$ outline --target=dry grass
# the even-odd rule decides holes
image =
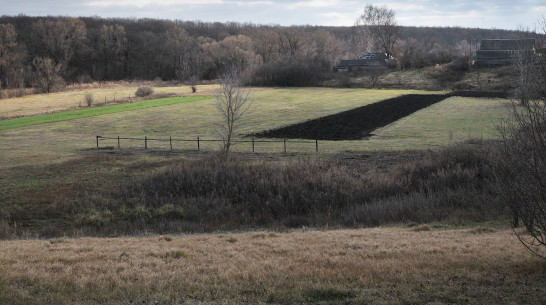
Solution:
[[[484,221],[503,218],[504,205],[500,201],[493,180],[488,150],[461,147],[413,155],[414,160],[401,161],[397,164],[373,164],[372,158],[349,161],[335,155],[331,160],[277,162],[258,160],[244,162],[235,157],[229,160],[213,156],[194,161],[178,160],[165,170],[139,178],[115,188],[106,187],[103,191],[61,201],[45,215],[50,220],[68,218],[66,225],[55,232],[39,229],[40,236],[73,236],[74,228],[87,236],[108,236],[141,232],[167,233],[228,231],[249,228],[297,228],[302,226],[317,227],[366,227],[407,222],[425,223],[433,221],[461,222],[470,221]],[[4,209],[11,212],[11,218],[23,225],[28,223],[24,208],[20,213],[11,206]],[[117,160],[113,160],[110,164],[120,165]],[[88,158],[96,162],[97,158]]]
[[[416,231],[405,228],[375,228],[371,229],[280,233],[258,232],[238,234],[175,236],[153,236],[138,238],[99,239],[95,238],[11,241],[0,242],[0,303],[9,304],[102,304],[106,303],[127,304],[143,303],[166,304],[227,304],[254,303],[291,304],[297,303],[344,304],[449,304],[458,303],[481,304],[542,304],[546,298],[545,281],[546,262],[525,252],[511,231],[442,230]]]
[[[75,109],[86,106],[85,99],[86,94],[92,94],[94,99],[94,106],[98,106],[102,104],[113,104],[125,102],[135,101],[135,93],[138,88],[139,84],[123,83],[126,86],[114,85],[114,84],[102,86],[98,85],[92,85],[76,87],[72,90],[55,93],[32,95],[16,98],[0,99],[0,118],[9,118],[36,115],[45,113],[49,113]],[[190,85],[179,85],[177,86],[166,86],[153,88],[155,95],[160,96],[214,95],[217,85],[206,85],[198,86],[198,91],[192,94]]]

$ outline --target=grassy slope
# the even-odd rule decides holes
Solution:
[[[509,117],[510,110],[506,106],[507,100],[497,99],[453,97],[415,113],[376,131],[374,136],[368,142],[371,147],[398,149],[445,146],[470,139],[494,139],[500,137],[495,125]]]
[[[220,118],[215,108],[214,100],[203,100],[196,103],[191,103],[151,108],[36,126],[0,131],[0,138],[5,145],[0,147],[0,151],[4,156],[0,162],[0,168],[26,164],[34,164],[53,159],[63,159],[79,150],[93,147],[95,135],[114,136],[142,136],[189,138],[202,137],[211,138],[216,137],[214,124],[218,123]],[[253,107],[240,131],[242,134],[294,123],[304,120],[338,112],[384,99],[416,91],[308,88],[304,89],[279,89],[254,92],[255,100]],[[342,149],[349,148],[351,143],[345,143],[342,147],[333,142],[329,148]],[[131,145],[141,148],[143,143],[124,142],[123,146]],[[216,149],[218,144],[209,144],[209,148]],[[190,143],[187,148],[194,149],[194,143]],[[283,149],[278,145],[274,148],[278,151]],[[185,148],[181,143],[177,148]],[[315,147],[306,147],[311,151]]]
[[[494,232],[471,230],[415,232],[408,229],[378,229],[279,234],[257,233],[146,238],[13,241],[0,241],[0,303],[68,304],[75,302],[88,304],[133,302],[201,303],[240,302],[281,304],[304,303],[342,304],[469,303],[485,304],[512,303],[539,304],[545,297],[544,262],[528,255],[509,231]],[[211,124],[218,120],[212,99],[197,102],[158,107],[1,131],[0,164],[0,217],[7,204],[21,203],[21,212],[32,213],[32,204],[48,205],[50,198],[61,197],[78,189],[92,192],[103,186],[112,187],[132,177],[161,168],[179,156],[153,155],[98,157],[81,159],[80,154],[93,147],[95,135],[214,136]],[[434,147],[474,137],[495,137],[493,120],[507,115],[502,100],[451,98],[377,131],[377,136],[367,141],[323,142],[320,148],[338,152],[349,149],[362,150],[379,150]],[[277,127],[344,110],[408,92],[402,91],[310,88],[306,89],[278,89],[255,92],[256,102],[242,133]]]
[[[26,202],[18,199],[33,195],[28,190],[47,191],[52,184],[64,185],[66,181],[106,181],[119,178],[118,168],[111,168],[109,164],[97,166],[81,166],[70,172],[63,172],[63,162],[78,162],[81,152],[94,147],[96,135],[111,136],[143,136],[183,138],[215,138],[214,124],[220,119],[213,99],[171,105],[110,114],[73,120],[0,131],[0,194],[18,202]],[[338,152],[348,150],[360,150],[422,149],[464,140],[470,137],[495,137],[494,118],[507,116],[507,111],[503,106],[505,100],[489,99],[451,98],[415,113],[376,132],[377,136],[369,140],[359,141],[319,142],[320,151]],[[239,132],[249,133],[299,122],[349,109],[403,94],[423,92],[410,90],[377,90],[313,88],[254,90],[255,102]],[[164,156],[143,155],[119,161],[119,169],[133,164],[163,162]],[[288,151],[314,152],[314,144],[289,144]],[[282,144],[256,144],[257,151],[282,151]],[[142,142],[122,141],[122,147],[144,148]],[[176,142],[175,149],[195,149],[196,144]],[[218,148],[217,143],[202,143],[202,148],[214,150]],[[250,145],[241,145],[234,149],[249,151]],[[149,142],[149,148],[158,148],[159,142]],[[101,145],[117,145],[115,141],[104,141]],[[165,149],[168,143],[161,143]]]
[[[0,131],[5,130],[44,124],[49,123],[60,122],[97,116],[117,113],[144,109],[171,105],[213,98],[210,96],[193,96],[191,97],[179,97],[156,99],[129,103],[89,108],[52,113],[35,116],[18,118],[0,121]]]
[[[3,99],[0,100],[0,117],[26,116],[52,112],[57,112],[77,108],[85,104],[85,96],[88,92],[92,94],[96,105],[106,102],[111,102],[126,99],[129,97],[133,98],[138,86],[122,85],[124,86],[117,86],[94,87],[47,94],[31,95],[19,98]],[[213,95],[217,85],[200,85],[197,92],[192,94],[190,86],[162,87],[154,87],[154,93],[161,94],[192,95]]]
[[[0,242],[0,303],[11,304],[137,304],[242,304],[532,304],[542,304],[546,296],[545,283],[546,262],[526,252],[511,231],[485,228],[450,230],[431,230],[427,227],[410,228],[387,228],[279,233],[255,232],[239,234],[178,236],[152,236],[137,238],[98,239],[92,238]]]

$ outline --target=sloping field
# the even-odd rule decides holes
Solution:
[[[270,138],[309,139],[341,141],[342,140],[360,140],[372,136],[371,132],[378,128],[384,127],[415,112],[454,96],[473,98],[506,98],[506,94],[502,93],[480,92],[455,92],[448,94],[412,94],[396,97],[342,112],[296,124],[252,134],[250,136]]]
[[[422,95],[412,94],[385,100],[332,115],[281,128],[259,133],[252,135],[258,137],[281,138],[312,139],[325,140],[359,140],[370,136],[370,133],[377,128],[385,126],[419,110],[446,99],[449,96],[443,95]]]
[[[183,157],[188,149],[195,153],[196,143],[185,144],[180,142],[175,144],[173,153],[169,152],[168,144],[149,143],[149,151],[144,151],[143,142],[122,141],[118,156],[115,160],[85,157],[89,150],[94,151],[96,135],[165,138],[216,138],[214,127],[220,120],[213,98],[196,102],[174,104],[18,128],[0,131],[0,197],[0,216],[15,213],[30,213],[33,209],[32,204],[54,208],[56,198],[72,197],[76,190],[93,192],[103,187],[114,186],[140,175],[159,169],[171,160]],[[319,151],[328,153],[402,150],[409,149],[425,149],[445,146],[472,138],[492,139],[498,136],[494,123],[509,116],[504,99],[491,99],[452,97],[414,113],[374,131],[374,135],[367,140],[344,141],[319,141]],[[254,90],[255,101],[239,132],[243,134],[255,133],[334,114],[405,94],[424,94],[418,91],[308,88]],[[315,155],[315,144],[289,144],[287,158],[294,152],[308,153],[321,159],[321,154]],[[282,144],[273,146],[256,145],[256,152],[282,153]],[[202,144],[201,149],[209,152],[218,150],[218,144]],[[238,144],[233,150],[247,152],[251,151],[250,145]],[[103,143],[117,152],[117,142]]]
[[[0,99],[0,118],[9,118],[25,116],[32,116],[47,113],[78,109],[85,105],[85,95],[89,93],[93,96],[94,101],[94,105],[100,105],[106,103],[117,103],[134,97],[139,84],[124,84],[120,86],[108,86],[102,87],[98,86],[84,89],[80,88],[68,91],[44,94],[31,95],[18,98]],[[197,93],[192,93],[190,86],[169,86],[153,87],[155,94],[168,95],[172,94],[178,96],[213,95],[218,85],[199,85]]]
[[[198,138],[218,138],[214,127],[222,120],[216,109],[214,100],[210,99],[192,103],[174,104],[65,121],[0,131],[0,139],[3,143],[0,152],[3,156],[0,160],[0,168],[22,165],[44,164],[70,156],[83,150],[94,147],[96,135],[111,136],[149,137]],[[417,94],[423,92],[411,90],[373,90],[351,89],[308,88],[253,90],[254,102],[239,131],[241,135],[279,127],[284,125],[297,123],[301,121],[331,114],[405,94]],[[122,148],[142,148],[142,143],[126,142],[122,143]],[[193,145],[177,145],[174,149],[196,149]],[[217,150],[218,144],[210,144],[202,149]],[[257,147],[258,151],[271,151],[272,147]],[[240,146],[243,150],[249,150],[249,146]],[[278,151],[283,149],[277,146],[272,148]],[[151,145],[152,150],[160,147]],[[4,124],[10,124],[10,120],[6,120]],[[42,117],[37,115],[33,120]],[[327,145],[320,148],[328,149]]]
[[[410,228],[383,228],[348,230],[294,232],[290,233],[255,232],[239,234],[175,236],[154,236],[135,238],[96,238],[8,241],[0,241],[0,304],[282,304],[543,304],[546,297],[545,280],[546,262],[526,252],[511,231],[480,227],[472,229],[436,230],[426,226]]]
[[[212,98],[212,96],[187,96],[185,97],[178,97],[158,99],[149,100],[120,104],[89,108],[65,111],[61,112],[38,115],[38,116],[23,117],[5,120],[0,120],[0,130],[12,129],[37,125],[85,118],[97,116],[117,113],[170,105],[190,102]]]

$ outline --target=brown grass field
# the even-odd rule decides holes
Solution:
[[[398,227],[348,230],[314,231],[296,231],[287,233],[255,232],[214,235],[150,236],[127,238],[95,238],[7,241],[0,242],[0,304],[264,304],[539,304],[546,304],[546,261],[525,252],[511,230],[481,227],[452,230],[436,229],[432,226],[418,226],[411,228]]]
[[[0,99],[0,117],[5,119],[14,117],[31,116],[45,113],[58,112],[86,107],[85,96],[88,92],[92,95],[94,100],[93,106],[122,103],[136,100],[135,93],[138,87],[143,84],[135,83],[126,83],[120,82],[119,84],[111,83],[102,85],[98,84],[69,88],[65,91],[46,94],[37,94],[14,98]],[[192,93],[189,85],[184,86],[180,85],[176,86],[153,86],[155,96],[177,96],[200,95],[213,95],[218,85],[199,85],[197,93]]]

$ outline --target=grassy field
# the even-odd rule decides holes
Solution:
[[[100,105],[106,103],[113,103],[125,100],[130,100],[135,98],[135,92],[139,86],[136,84],[124,84],[120,85],[109,85],[102,87],[100,85],[90,86],[87,88],[76,88],[72,90],[62,92],[45,94],[31,95],[18,98],[0,99],[0,117],[15,117],[35,115],[39,114],[69,110],[86,106],[85,95],[89,92],[93,97],[96,105]],[[153,87],[155,94],[172,94],[177,96],[194,95],[212,95],[217,87],[217,85],[200,85],[196,93],[191,93],[191,86],[161,86]]]
[[[220,304],[517,304],[543,304],[546,297],[546,262],[524,251],[511,231],[492,227],[479,227],[468,229],[436,229],[431,226],[402,227],[349,230],[315,231],[283,233],[259,232],[180,236],[155,236],[128,238],[95,238],[7,241],[0,242],[0,304]]]
[[[137,109],[128,104],[86,109],[91,112],[125,109],[95,116],[0,130],[0,232],[20,232],[2,238],[27,237],[23,240],[0,241],[0,304],[126,304],[145,303],[168,304],[413,304],[417,303],[438,304],[545,304],[546,263],[524,251],[502,217],[491,223],[467,226],[473,216],[452,215],[464,229],[451,227],[452,222],[367,229],[316,231],[263,231],[235,233],[129,237],[125,238],[33,239],[38,235],[87,235],[84,230],[72,225],[79,220],[70,219],[71,215],[85,215],[88,222],[96,218],[94,213],[104,218],[117,210],[100,209],[103,198],[116,201],[116,197],[92,197],[99,192],[107,194],[144,181],[152,181],[187,159],[200,159],[218,149],[217,143],[201,143],[204,152],[195,152],[195,143],[175,142],[175,151],[169,152],[167,143],[151,142],[146,152],[142,142],[123,140],[118,151],[115,140],[101,141],[102,150],[94,149],[96,135],[165,138],[216,138],[214,125],[220,121],[213,98],[205,98],[189,103],[161,104],[164,100],[141,103],[156,106]],[[313,144],[289,144],[288,154],[282,154],[282,144],[260,144],[255,148],[264,154],[251,154],[249,145],[238,144],[235,148],[242,160],[255,165],[269,160],[286,167],[296,161],[314,162],[329,161],[330,171],[317,178],[318,185],[347,174],[337,167],[348,167],[356,185],[379,185],[377,194],[398,188],[416,201],[424,199],[431,210],[445,212],[438,200],[449,208],[466,209],[460,200],[488,202],[490,191],[476,186],[466,189],[457,187],[484,176],[479,172],[459,165],[462,161],[448,151],[434,161],[425,151],[477,139],[497,139],[496,122],[509,117],[508,100],[452,97],[375,131],[371,139],[355,141],[320,141],[318,155]],[[426,92],[411,90],[380,90],[313,88],[269,89],[255,88],[252,108],[239,132],[246,134],[296,123],[350,109],[404,94]],[[0,102],[0,114],[28,115],[73,108],[87,90],[71,96],[69,92],[29,97],[24,106]],[[430,184],[446,182],[445,198],[431,194]],[[454,164],[447,164],[457,175],[434,165],[443,158],[451,159]],[[344,196],[349,196],[343,179],[335,188]],[[95,206],[80,205],[89,197],[98,198]],[[426,190],[421,193],[411,188],[415,180]],[[373,203],[379,207],[390,202],[387,198]],[[75,209],[62,218],[57,212]],[[133,211],[121,206],[119,213]],[[110,88],[107,94],[122,94]],[[200,177],[207,177],[207,168]],[[367,205],[360,213],[365,216]]]
[[[507,100],[460,97],[452,97],[404,118],[383,128],[376,130],[373,137],[367,142],[373,147],[386,147],[394,149],[405,149],[409,148],[418,149],[422,147],[440,147],[472,139],[481,139],[486,140],[499,138],[499,133],[496,127],[502,120],[508,118],[510,113]]]
[[[81,109],[58,112],[27,117],[23,117],[0,121],[0,131],[5,130],[44,124],[85,118],[104,115],[117,113],[171,105],[207,99],[211,99],[211,96],[187,96],[185,97],[178,97],[148,100],[128,103]]]
[[[174,104],[25,127],[0,131],[0,194],[3,198],[0,207],[0,220],[17,213],[43,214],[44,207],[54,209],[58,200],[79,196],[116,186],[142,175],[162,170],[171,163],[187,154],[178,150],[191,150],[190,155],[196,150],[196,142],[174,142],[175,153],[168,153],[168,142],[148,142],[148,152],[143,151],[144,141],[121,141],[121,149],[112,157],[94,156],[95,135],[166,138],[216,138],[215,127],[220,118],[215,108],[214,99],[205,99],[189,103]],[[488,139],[497,137],[494,125],[497,118],[508,117],[508,111],[505,106],[506,100],[465,98],[453,97],[417,112],[401,120],[376,131],[375,136],[368,140],[352,141],[319,141],[320,154],[315,155],[315,144],[288,144],[288,154],[281,158],[301,158],[320,158],[348,151],[358,153],[411,150],[418,150],[441,147],[474,138]],[[253,89],[255,101],[239,132],[245,134],[296,123],[346,110],[403,94],[427,92],[411,90],[386,90],[307,88],[285,89]],[[275,154],[283,151],[282,143],[266,144],[256,144],[256,151]],[[213,151],[218,150],[218,143],[202,142],[201,149]],[[250,144],[237,144],[234,150],[250,152]],[[119,107],[130,107],[131,103],[104,107],[91,108],[89,111]],[[117,140],[101,141],[101,146],[117,147]],[[38,219],[32,226],[44,225]],[[0,122],[8,125],[11,120]],[[62,93],[54,101],[62,99]],[[55,225],[45,220],[46,225]],[[36,99],[44,98],[40,94]]]
[[[4,156],[0,163],[1,167],[40,162],[43,160],[28,160],[31,156],[57,159],[94,146],[95,135],[112,136],[143,136],[187,138],[217,138],[215,128],[220,119],[215,107],[214,99],[193,103],[165,106],[113,114],[4,131],[0,132],[1,143],[9,143],[0,149]],[[419,92],[410,90],[377,90],[311,88],[307,89],[287,89],[259,90],[254,91],[255,101],[239,132],[244,134],[295,123],[345,110],[403,94]],[[324,143],[323,150],[365,149],[362,142]],[[122,143],[123,147],[143,147],[143,143]],[[275,147],[264,147],[265,150],[282,151],[282,147],[277,143]],[[314,151],[314,145],[296,148]],[[195,143],[188,146],[174,147],[181,149],[188,148],[195,149]],[[217,149],[219,144],[210,144],[208,149]],[[248,150],[249,146],[240,148]]]

